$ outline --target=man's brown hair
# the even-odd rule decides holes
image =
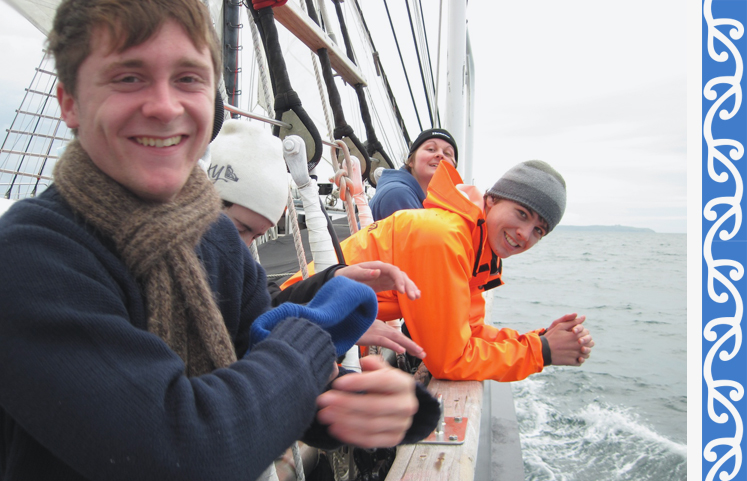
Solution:
[[[199,0],[65,0],[58,7],[53,24],[53,28],[48,37],[48,47],[54,56],[59,80],[71,95],[76,96],[77,73],[80,66],[91,52],[91,38],[95,30],[101,28],[108,32],[112,41],[112,49],[120,52],[145,42],[155,34],[166,20],[172,20],[183,27],[190,39],[197,49],[207,47],[211,55],[217,84],[222,70],[221,51],[215,30],[213,29],[208,8]]]

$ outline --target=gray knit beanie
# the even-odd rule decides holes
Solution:
[[[564,178],[547,163],[539,160],[530,160],[518,164],[505,173],[487,193],[514,201],[532,209],[548,223],[548,234],[561,221],[566,205],[566,188]]]

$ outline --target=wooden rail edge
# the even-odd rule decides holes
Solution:
[[[428,385],[429,391],[435,396],[442,395],[444,404],[444,417],[462,416],[468,418],[467,430],[464,443],[456,445],[428,444],[419,444],[405,445],[398,447],[396,458],[387,476],[385,481],[413,481],[417,480],[468,481],[473,480],[476,466],[483,396],[483,382],[473,381],[449,381],[433,379]]]

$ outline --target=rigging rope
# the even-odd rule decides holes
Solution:
[[[385,72],[378,53],[373,41],[373,38],[368,27],[358,0],[354,0],[360,23],[364,28],[370,46],[373,53],[373,59],[377,73],[382,79],[393,111],[407,146],[411,143],[407,129],[396,100]]]
[[[310,54],[318,90],[320,96],[326,124],[328,131],[329,140],[333,138],[333,124],[332,124],[330,108],[328,103],[323,84],[323,80],[320,71],[319,61],[317,55],[311,50]],[[307,6],[305,2],[301,2],[301,6],[304,12],[307,12]],[[330,38],[334,39],[330,34]]]
[[[292,88],[278,38],[272,7],[267,5],[282,5],[286,1],[268,0],[257,0],[256,5],[244,3],[252,13],[254,20],[258,27],[264,45],[266,57],[270,68],[270,77],[275,97],[274,107],[276,114],[276,119],[283,121],[291,125],[291,129],[285,129],[278,127],[273,127],[273,134],[282,139],[291,134],[300,136],[304,138],[307,151],[307,167],[309,171],[313,169],[321,159],[322,151],[322,142],[321,137],[315,125],[308,114],[303,108],[300,98]],[[265,8],[257,8],[258,4]]]
[[[252,36],[252,41],[255,54],[255,58],[258,68],[261,86],[265,104],[264,108],[269,116],[274,118],[275,114],[271,97],[272,88],[266,67],[266,59],[264,55],[264,51],[259,36],[259,32],[255,22],[249,22]]]
[[[438,36],[437,49],[437,60],[436,79],[440,79],[440,72],[441,50],[441,31],[443,8],[443,0],[439,0]],[[440,84],[436,83],[435,88],[435,102],[438,106],[439,94],[439,85]],[[439,126],[440,124],[440,117],[439,119]]]
[[[411,98],[418,123],[420,131],[424,130],[420,117],[419,112],[416,105],[414,95],[412,91],[411,85],[404,62],[396,33],[393,24],[389,10],[387,1],[385,0],[384,4],[392,33],[393,35],[401,63],[403,71]]]
[[[358,222],[355,218],[355,208],[357,206],[360,225],[361,228],[369,225],[374,221],[368,203],[363,186],[361,174],[361,169],[359,160],[355,157],[350,155],[347,145],[342,140],[337,140],[336,144],[343,154],[344,160],[344,165],[340,165],[337,160],[337,157],[333,155],[333,159],[335,170],[334,182],[338,186],[340,193],[340,197],[346,204],[348,215],[348,221],[351,234],[355,234],[358,230]]]
[[[330,105],[332,110],[335,126],[333,138],[347,140],[350,142],[349,147],[355,149],[355,153],[360,155],[365,164],[364,171],[364,177],[368,177],[371,166],[371,160],[365,148],[355,134],[352,127],[346,122],[343,111],[339,92],[335,83],[328,52],[326,48],[320,48],[317,52],[326,86]],[[319,21],[312,0],[307,0],[307,12],[312,21],[319,26]]]
[[[302,274],[302,278],[306,279],[309,277],[304,248],[302,243],[298,221],[298,215],[295,208],[294,200],[289,189],[289,194],[287,203],[288,209],[287,215],[290,215],[291,229],[293,233],[294,244],[298,261]]]
[[[367,140],[364,145],[366,152],[369,156],[371,162],[375,157],[378,162],[369,166],[365,175],[371,184],[375,186],[376,182],[373,178],[373,172],[382,162],[389,168],[394,168],[394,164],[384,150],[381,143],[376,136],[364,90],[364,86],[360,83],[353,86],[357,95],[361,116],[366,132]],[[333,0],[335,7],[346,50],[347,55],[353,64],[356,64],[355,56],[347,27],[344,18],[340,0]]]
[[[427,72],[430,79],[430,84],[431,102],[433,106],[436,125],[440,127],[440,117],[437,100],[436,91],[436,82],[434,79],[427,33],[422,5],[422,0],[418,0],[417,9],[420,15],[420,21],[418,25],[421,39],[421,42],[424,43],[423,49],[426,54],[427,64]],[[440,29],[440,23],[439,25],[439,31]]]
[[[416,51],[416,56],[418,60],[418,65],[425,94],[425,98],[428,109],[431,127],[434,127],[433,109],[423,69],[423,64],[413,24],[411,12],[410,11],[409,0],[405,0],[405,5],[407,10],[410,27],[413,39],[413,43]]]

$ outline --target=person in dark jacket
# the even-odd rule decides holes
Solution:
[[[445,161],[456,167],[458,162],[458,151],[455,139],[449,132],[443,129],[434,128],[423,131],[412,144],[405,164],[399,170],[389,169],[384,170],[377,183],[376,192],[369,203],[374,221],[384,219],[399,210],[423,208],[423,203],[425,199],[428,186],[440,162]]]
[[[293,441],[300,438],[326,449],[348,443],[365,447],[390,446],[424,437],[435,423],[424,410],[429,401],[406,374],[385,367],[375,359],[361,361],[364,372],[342,376],[327,387],[335,368],[336,351],[350,334],[347,326],[366,326],[376,312],[369,309],[370,289],[350,281],[351,292],[308,305],[309,316],[279,316],[270,307],[263,269],[255,263],[228,219],[220,214],[220,200],[205,173],[196,166],[209,141],[213,124],[216,81],[221,71],[220,48],[206,7],[198,0],[65,0],[58,8],[49,38],[59,77],[57,92],[63,120],[76,134],[55,166],[53,184],[37,198],[17,202],[0,219],[0,410],[0,479],[11,480],[236,480],[255,479]]]

